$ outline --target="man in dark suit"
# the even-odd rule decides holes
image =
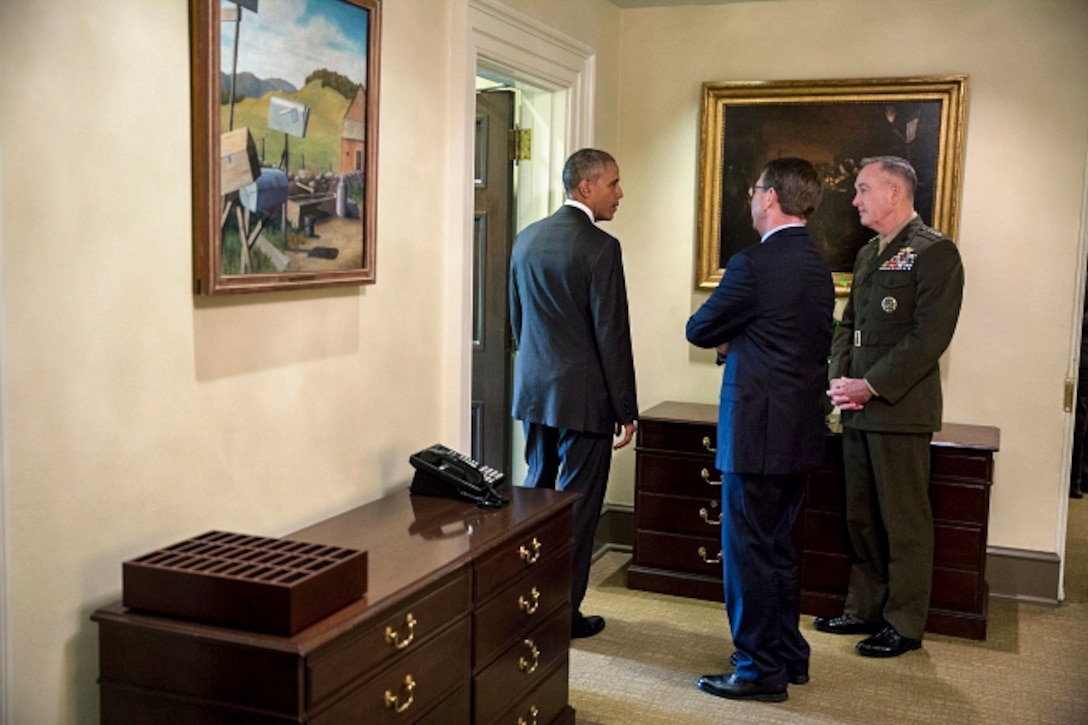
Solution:
[[[632,440],[638,411],[625,282],[620,243],[594,223],[612,219],[622,195],[617,164],[609,153],[593,149],[581,149],[568,158],[562,174],[567,200],[552,216],[532,224],[519,234],[512,249],[509,290],[511,321],[518,352],[513,395],[513,416],[524,422],[528,475],[524,486],[556,488],[582,494],[574,506],[574,546],[572,580],[572,637],[591,637],[606,626],[601,616],[583,616],[580,609],[587,587],[594,536],[604,500],[613,449],[623,448]]]
[[[849,587],[842,616],[815,618],[816,629],[835,634],[869,634],[856,647],[861,656],[892,657],[920,648],[928,613],[933,571],[934,524],[928,493],[932,434],[943,425],[939,359],[951,341],[961,307],[964,273],[959,253],[951,239],[923,224],[914,210],[915,169],[902,157],[882,156],[863,160],[855,184],[854,206],[858,208],[861,223],[879,233],[857,253],[851,293],[833,342],[829,397],[842,410],[846,514],[853,556]]]
[[[822,460],[825,432],[823,394],[831,339],[834,292],[830,269],[806,232],[806,219],[815,211],[823,192],[814,166],[800,158],[771,160],[749,192],[753,225],[762,236],[761,242],[732,256],[719,286],[687,322],[687,340],[700,347],[717,349],[724,363],[717,434],[716,466],[722,471],[722,553],[726,604],[734,646],[734,672],[701,677],[698,688],[720,697],[778,702],[787,699],[787,685],[807,683],[810,648],[799,631],[800,601],[799,566],[792,538],[809,470]]]

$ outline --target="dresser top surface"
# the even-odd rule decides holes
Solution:
[[[178,620],[169,625],[218,640],[261,641],[263,645],[285,650],[311,649],[378,611],[385,610],[413,592],[425,589],[498,545],[531,529],[572,505],[577,494],[512,486],[505,488],[511,503],[497,509],[481,508],[473,504],[452,499],[414,496],[404,489],[282,537],[288,539],[367,551],[369,563],[367,596],[288,638]],[[128,623],[163,626],[168,620],[127,610],[120,603],[100,609],[93,618],[98,621],[124,621]]]
[[[991,451],[999,451],[1000,437],[1000,430],[996,427],[945,422],[941,431],[934,433],[932,445],[937,446],[966,448]],[[686,424],[717,425],[718,406],[714,404],[670,401],[664,401],[642,412],[639,417],[640,421],[672,422]]]

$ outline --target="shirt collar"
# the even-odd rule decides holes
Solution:
[[[564,201],[564,205],[571,206],[580,209],[588,216],[591,222],[595,222],[595,217],[591,209],[583,203],[573,199],[568,198]]]
[[[804,227],[806,224],[799,222],[794,222],[781,225],[767,232],[761,239],[761,243],[765,242],[769,237],[781,230],[789,228]]]
[[[879,253],[882,253],[887,247],[891,241],[895,239],[910,222],[918,216],[917,212],[915,211],[899,226],[888,234],[880,237],[879,242]]]

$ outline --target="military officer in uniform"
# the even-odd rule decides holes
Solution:
[[[852,291],[832,344],[829,397],[841,409],[847,521],[853,556],[849,587],[842,616],[816,618],[815,629],[836,634],[870,634],[856,646],[861,656],[892,657],[920,648],[928,611],[932,580],[934,529],[928,493],[931,433],[941,429],[943,408],[938,360],[951,341],[961,306],[964,273],[958,249],[949,238],[924,224],[913,208],[917,176],[909,162],[896,156],[864,158],[855,183],[854,207],[858,208],[861,223],[879,233],[860,250],[855,263]]]

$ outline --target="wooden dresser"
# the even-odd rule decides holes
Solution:
[[[574,712],[568,703],[568,658],[570,629],[571,507],[576,495],[547,490],[513,487],[509,506],[488,510],[448,499],[413,497],[404,490],[296,532],[285,538],[369,551],[370,572],[367,596],[292,636],[270,635],[133,612],[118,604],[97,610],[91,618],[99,624],[101,719],[103,723],[371,723],[548,723],[573,724]]]
[[[628,587],[716,601],[722,601],[720,475],[715,468],[717,405],[665,402],[640,414],[636,455],[635,522],[634,556],[628,571]],[[948,424],[933,437],[930,497],[935,519],[936,548],[931,604],[927,631],[985,640],[989,593],[985,578],[988,515],[994,453],[998,450],[999,432],[995,427]],[[849,579],[850,551],[844,509],[841,436],[829,430],[825,460],[812,474],[806,500],[794,535],[801,562],[802,612],[826,617],[841,614]]]

